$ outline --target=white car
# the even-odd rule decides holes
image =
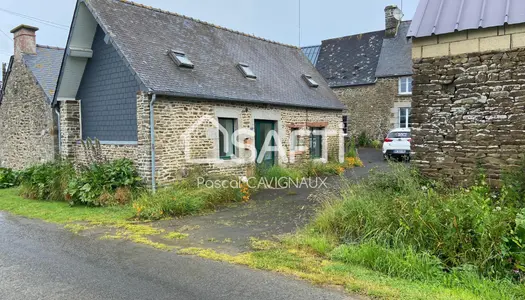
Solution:
[[[383,146],[383,154],[385,159],[394,158],[401,158],[410,159],[411,147],[411,132],[410,128],[398,128],[390,131],[384,141]]]

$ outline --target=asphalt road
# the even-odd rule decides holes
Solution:
[[[0,299],[10,300],[57,299],[95,300],[104,299],[226,299],[230,300],[237,299],[349,299],[338,291],[315,287],[306,282],[268,272],[253,270],[243,267],[160,251],[122,241],[103,241],[75,235],[57,226],[33,220],[11,216],[0,212]]]

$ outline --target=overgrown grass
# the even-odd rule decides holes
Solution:
[[[156,220],[168,217],[176,217],[200,213],[207,210],[211,210],[228,203],[241,202],[248,192],[240,187],[231,187],[229,184],[237,181],[230,179],[216,179],[213,186],[200,186],[192,179],[187,179],[171,186],[158,190],[155,194],[148,192],[143,193],[133,204],[133,207],[136,212],[136,216],[141,219]]]
[[[20,189],[5,189],[0,191],[0,210],[7,211],[13,214],[31,218],[44,220],[49,222],[63,224],[73,222],[94,222],[113,223],[125,221],[134,217],[134,211],[130,206],[114,207],[96,207],[75,206],[71,207],[66,201],[43,201],[26,199],[20,196]]]
[[[521,277],[525,259],[523,255],[525,238],[522,234],[521,222],[523,217],[522,204],[504,196],[500,196],[492,192],[484,180],[469,189],[455,190],[444,192],[428,185],[424,185],[418,175],[402,166],[395,166],[391,172],[379,174],[362,183],[353,186],[343,194],[343,199],[328,202],[322,211],[312,224],[312,229],[319,234],[330,236],[343,244],[375,242],[384,247],[405,249],[412,248],[417,252],[427,252],[439,259],[447,271],[467,265],[473,265],[485,276],[493,278]]]
[[[492,190],[481,177],[477,184],[468,189],[446,189],[438,183],[426,181],[413,170],[401,165],[392,165],[392,171],[373,174],[368,179],[344,189],[340,198],[327,201],[311,224],[297,234],[284,240],[279,249],[317,258],[332,266],[331,269],[349,271],[364,268],[382,274],[394,283],[393,289],[398,289],[397,283],[405,286],[405,280],[430,290],[413,294],[418,289],[402,292],[393,298],[440,298],[429,291],[436,291],[441,295],[448,295],[453,298],[512,299],[523,299],[525,294],[523,271],[525,247],[525,208],[520,191],[525,184],[521,179],[522,167],[507,174],[507,178],[501,190]],[[293,265],[297,258],[282,257],[283,261],[276,265],[292,267],[296,272],[302,267]]]

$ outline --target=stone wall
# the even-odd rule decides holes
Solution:
[[[173,182],[186,176],[191,169],[200,168],[208,174],[216,174],[236,176],[249,176],[253,174],[254,165],[252,161],[242,162],[241,160],[250,158],[252,152],[244,148],[244,135],[237,139],[242,145],[236,154],[239,159],[221,161],[219,157],[218,144],[218,132],[216,120],[220,117],[237,119],[237,128],[254,130],[254,119],[276,120],[278,134],[283,144],[284,157],[279,156],[279,164],[290,163],[289,158],[290,151],[289,138],[293,127],[305,130],[309,127],[324,127],[326,131],[334,131],[337,136],[323,138],[323,160],[342,160],[344,153],[342,138],[342,112],[280,107],[272,107],[265,105],[243,104],[190,100],[159,96],[154,105],[156,182],[161,185]],[[140,92],[137,95],[137,108],[138,141],[136,145],[101,145],[102,151],[107,159],[128,158],[134,160],[140,174],[147,182],[151,182],[151,166],[150,103],[153,96]],[[85,151],[80,140],[79,106],[77,101],[61,102],[61,125],[62,155],[78,163],[86,163]],[[304,152],[294,154],[296,164],[309,158],[309,136],[302,136],[300,144],[305,146]]]
[[[457,183],[470,179],[473,172],[479,164],[486,169],[490,178],[497,180],[501,177],[501,169],[516,164],[525,149],[525,49],[466,54],[433,58],[414,59],[413,118],[414,123],[413,140],[414,162],[424,174],[435,177],[442,177]]]
[[[237,154],[238,160],[220,161],[218,147],[218,134],[216,118],[221,117],[237,119],[237,128],[244,128],[253,131],[255,119],[264,119],[276,121],[278,133],[284,148],[284,157],[279,157],[279,164],[288,163],[290,147],[289,139],[292,128],[306,129],[306,125],[313,127],[324,127],[328,130],[333,130],[339,135],[324,139],[323,155],[325,160],[331,159],[338,160],[343,153],[339,143],[342,138],[341,125],[342,113],[340,112],[278,107],[271,107],[264,105],[222,103],[218,102],[202,101],[160,97],[155,104],[155,137],[157,181],[160,184],[172,182],[180,178],[193,168],[198,167],[203,169],[209,174],[219,173],[224,175],[241,176],[251,175],[253,168],[253,162],[240,163],[240,159],[248,159],[251,155],[251,151],[240,147]],[[296,163],[309,158],[309,136],[303,136],[301,144],[306,148],[304,152],[296,154]],[[245,136],[240,136],[239,143],[243,141]]]
[[[58,146],[57,130],[54,111],[47,102],[44,92],[36,82],[32,74],[21,61],[15,60],[10,74],[6,84],[5,93],[0,109],[0,166],[21,170],[32,165],[53,160]]]
[[[374,139],[382,140],[391,129],[398,127],[399,107],[411,107],[411,100],[410,96],[399,95],[398,83],[399,78],[395,78],[379,78],[375,84],[370,85],[340,88],[333,89],[339,98],[348,108],[348,123],[349,135],[353,136],[357,136],[363,132],[366,132],[368,136]]]

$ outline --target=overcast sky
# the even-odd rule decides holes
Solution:
[[[179,13],[222,26],[280,42],[299,45],[299,0],[134,0],[137,2]],[[301,14],[302,18],[301,35],[301,46],[306,46],[320,44],[322,40],[331,38],[384,29],[384,7],[391,4],[400,6],[402,1],[406,20],[412,19],[419,0],[301,0]],[[36,26],[41,29],[37,33],[37,44],[65,47],[68,31],[53,27],[4,12],[2,9],[65,25],[70,25],[76,0],[1,0],[0,11],[0,62],[7,62],[12,52],[13,43],[3,34],[12,35],[8,32],[13,28],[22,23]]]

